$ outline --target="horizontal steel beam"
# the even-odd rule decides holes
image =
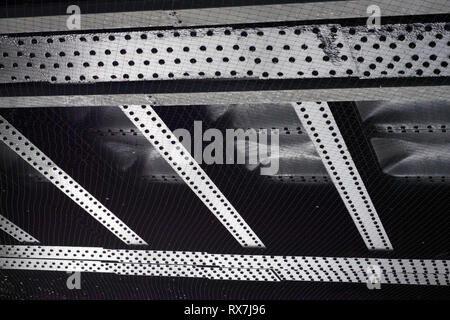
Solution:
[[[364,17],[368,17],[367,8],[375,4],[379,6],[382,17],[395,16],[440,14],[450,12],[450,3],[445,0],[429,0],[425,3],[419,0],[406,0],[399,2],[388,0],[379,0],[375,2],[370,0],[353,0],[351,1],[330,1],[250,6],[243,6],[208,8],[172,10],[163,10],[103,13],[84,13],[84,9],[81,5],[81,30],[88,30],[124,28],[154,27],[173,27],[235,24],[292,21],[302,21],[328,19],[342,19]],[[0,19],[0,32],[5,34],[10,33],[23,33],[57,31],[67,30],[67,23],[68,15],[58,15],[56,16],[47,16],[12,18],[6,18]]]
[[[20,37],[0,36],[0,46],[2,57],[0,61],[0,83],[46,82],[63,84],[137,81],[219,79],[226,80],[259,80],[343,78],[366,79],[445,77],[450,75],[448,49],[450,38],[449,23],[431,23],[430,24],[384,25],[377,30],[369,30],[367,26],[345,27],[334,25],[289,26],[254,28],[212,28],[121,32],[69,35]]]
[[[91,261],[69,260],[37,259],[30,259],[0,258],[0,269],[27,270],[54,271],[111,273],[122,275],[158,276],[173,277],[180,277],[203,278],[213,280],[228,280],[251,281],[280,281],[271,270],[259,269],[227,268],[220,268],[205,266],[200,267],[187,265],[164,265],[143,264]]]
[[[80,247],[0,246],[0,267],[6,269],[57,271],[101,272],[134,275],[184,277],[231,280],[274,281],[284,280],[289,281],[349,282],[358,283],[365,283],[370,282],[374,270],[379,270],[379,279],[380,283],[401,284],[450,285],[450,260],[395,259],[318,257],[212,254],[201,252],[134,250],[111,249]]]
[[[232,104],[290,103],[294,101],[365,101],[388,100],[393,102],[410,101],[450,100],[450,85],[448,86],[422,86],[400,87],[352,88],[322,89],[282,90],[247,91],[207,92],[139,94],[71,95],[14,96],[0,97],[0,108],[29,108],[52,107],[80,107],[113,106],[128,104],[151,104],[155,106],[172,106]]]
[[[450,274],[450,261],[446,260],[412,259],[359,258],[339,257],[282,256],[255,255],[219,254],[195,251],[175,251],[120,249],[109,249],[98,247],[54,246],[19,245],[0,245],[0,257],[11,258],[52,259],[85,260],[96,260],[116,262],[122,262],[156,264],[172,264],[206,266],[211,266],[233,268],[297,268],[314,260],[322,264],[334,262],[340,265],[348,264],[358,268],[361,272],[371,265],[377,265],[385,272],[430,273],[435,274]]]

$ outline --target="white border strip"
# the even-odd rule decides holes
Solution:
[[[104,272],[131,275],[185,277],[230,280],[272,281],[306,281],[367,283],[375,268],[379,268],[379,279],[380,283],[427,285],[450,285],[450,260],[395,259],[324,257],[247,255],[212,254],[201,252],[132,250],[79,247],[6,246],[0,246],[0,267],[4,269],[13,269],[55,271]]]
[[[300,269],[317,266],[327,270],[342,270],[364,272],[370,266],[379,266],[384,273],[442,274],[450,275],[450,260],[412,259],[363,258],[343,257],[286,256],[248,255],[222,254],[213,254],[205,252],[178,251],[139,250],[117,249],[107,249],[99,247],[38,246],[34,245],[0,245],[0,257],[11,258],[44,259],[92,261],[98,260],[103,261],[143,264],[208,266],[226,268],[265,269]]]

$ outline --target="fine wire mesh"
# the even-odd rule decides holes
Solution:
[[[89,30],[113,28],[129,28],[147,26],[173,26],[171,27],[235,24],[282,21],[302,21],[328,19],[332,18],[338,19],[366,17],[367,7],[374,4],[369,0],[296,2],[289,1],[268,1],[261,3],[254,1],[234,1],[228,4],[220,3],[220,7],[215,7],[214,1],[208,1],[202,4],[196,0],[197,8],[189,8],[189,4],[185,6],[174,3],[160,6],[154,3],[148,3],[130,4],[128,0],[126,7],[121,8],[118,4],[110,5],[108,1],[96,0],[94,6],[87,6],[83,3],[82,8],[89,10],[83,17],[80,27],[84,30]],[[7,33],[58,31],[66,27],[67,15],[61,15],[71,3],[66,1],[59,1],[58,5],[50,5],[32,6],[33,16],[28,16],[27,12],[30,8],[17,6],[12,10],[5,10],[5,16],[1,16],[0,24],[2,32]],[[383,8],[383,16],[390,16],[426,15],[448,13],[450,9],[448,2],[444,0],[430,0],[426,1],[414,0],[408,0],[400,3],[390,0],[378,0],[377,5]]]
[[[394,256],[404,258],[448,258],[448,219],[443,215],[450,209],[442,199],[448,197],[448,187],[441,185],[406,185],[381,173],[368,139],[370,131],[360,130],[361,122],[349,100],[388,99],[420,99],[443,98],[447,93],[445,72],[437,74],[433,72],[443,61],[429,58],[433,53],[423,56],[434,67],[429,69],[432,80],[415,74],[412,83],[406,66],[407,77],[397,73],[391,82],[372,82],[369,88],[360,88],[362,81],[339,89],[328,88],[341,80],[308,79],[309,89],[293,94],[290,80],[282,85],[275,82],[258,83],[240,82],[234,86],[216,81],[188,83],[173,82],[169,85],[175,93],[164,93],[164,81],[154,81],[152,85],[121,82],[86,88],[36,83],[0,87],[3,96],[48,94],[50,103],[57,107],[60,100],[70,105],[69,94],[111,94],[126,90],[143,93],[154,90],[155,94],[144,94],[144,101],[135,104],[156,103],[167,106],[173,104],[190,106],[173,108],[154,107],[172,130],[181,127],[191,128],[194,119],[210,121],[197,104],[253,102],[332,101],[345,101],[330,104],[344,137],[383,221],[396,250]],[[120,215],[137,234],[146,235],[153,248],[163,250],[192,250],[241,254],[241,250],[201,205],[185,186],[143,182],[138,168],[139,162],[130,154],[132,166],[123,174],[119,155],[112,153],[119,145],[104,146],[99,136],[95,141],[85,128],[96,128],[95,120],[103,116],[101,112],[87,108],[62,108],[17,110],[22,106],[20,100],[0,112],[57,163],[63,163],[68,173]],[[267,254],[326,256],[369,256],[331,183],[305,185],[299,177],[299,183],[274,187],[256,173],[239,166],[204,166],[205,170],[228,196],[255,232],[267,238]],[[296,282],[262,283],[221,282],[216,286],[202,279],[132,277],[108,274],[83,273],[83,291],[69,291],[65,289],[66,273],[2,270],[0,297],[12,298],[123,298],[178,299],[239,298],[298,299],[363,298],[380,299],[392,297],[421,298],[448,297],[448,292],[434,286],[396,286],[382,285],[382,290],[367,290],[365,285]],[[2,213],[47,245],[76,245],[124,248],[122,243],[83,216],[83,212],[48,183],[37,184],[26,176],[26,164],[2,158],[1,165]],[[216,24],[227,19],[226,15],[234,14],[235,23],[283,21],[292,14],[291,20],[330,19],[332,15],[326,1],[318,4],[310,3],[301,14],[281,8],[268,12],[256,8],[252,10],[253,20],[245,10],[217,11],[200,16],[195,10],[166,17],[167,25],[190,27],[188,23]],[[434,18],[427,18],[429,22],[448,22],[447,11],[442,11],[442,1],[416,1],[406,7],[400,2],[383,1],[384,15],[411,14],[439,14]],[[342,1],[333,7],[333,18],[362,17],[355,25],[365,24],[367,1]],[[62,1],[52,9],[42,4],[7,12],[12,17],[20,12],[36,15],[64,14],[68,5]],[[125,8],[117,2],[102,6],[98,0],[91,7],[81,4],[82,12],[93,10],[114,11],[153,10],[153,4],[140,5],[135,3]],[[49,25],[39,19],[31,19],[21,28],[8,21],[10,30],[65,30],[65,18]],[[135,25],[153,26],[162,22],[148,22],[148,16],[139,12],[134,15],[124,15],[121,24],[133,17]],[[421,19],[408,16],[396,18],[394,24],[422,23]],[[376,67],[375,72],[382,71],[377,63],[378,49],[364,48]],[[86,24],[107,28],[114,24],[107,20],[99,21],[87,17]],[[184,9],[167,4],[159,9],[175,12]],[[226,128],[233,125],[231,119],[223,118],[219,124]],[[13,239],[1,234],[2,243],[17,244]],[[122,99],[121,103],[102,103],[109,106],[130,103]],[[372,72],[369,60],[365,60],[368,66],[360,70]],[[128,135],[129,144],[136,143],[134,135]],[[260,4],[255,1],[243,1],[242,5]],[[443,47],[436,56],[444,54],[448,47]],[[73,102],[81,104],[81,98],[75,97]],[[229,92],[237,89],[253,92]],[[412,59],[398,64],[414,63]],[[195,86],[202,92],[191,92]],[[224,92],[214,92],[219,87]]]
[[[356,77],[366,79],[401,77],[444,77],[449,75],[447,66],[450,59],[446,52],[450,45],[450,23],[430,23],[426,24],[389,24],[377,29],[370,29],[366,26],[344,27],[338,25],[284,26],[268,28],[215,28],[164,30],[143,32],[109,33],[25,37],[5,36],[0,38],[0,48],[2,52],[0,83],[24,82],[81,83],[112,81],[127,81],[197,79],[285,79]]]

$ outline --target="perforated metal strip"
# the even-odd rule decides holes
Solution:
[[[227,268],[262,269],[291,269],[295,270],[312,268],[311,271],[318,268],[325,270],[340,270],[363,273],[371,266],[377,266],[385,273],[441,274],[450,275],[450,260],[402,259],[331,257],[249,255],[215,254],[203,252],[177,251],[135,250],[113,249],[106,249],[98,247],[39,246],[33,245],[0,245],[0,257],[14,258],[81,260],[85,261],[90,260],[144,264],[165,264],[207,266]]]
[[[157,276],[186,277],[203,278],[213,280],[228,280],[251,281],[280,281],[271,270],[261,269],[226,268],[210,267],[206,266],[174,265],[137,264],[115,263],[112,266],[114,273],[128,275]]]
[[[349,42],[351,52],[357,67],[359,76],[363,78],[398,77],[426,77],[449,76],[450,72],[448,65],[450,61],[450,23],[431,23],[427,24],[407,24],[383,25],[377,30],[369,30],[361,26],[342,29]]]
[[[27,270],[53,271],[89,272],[112,273],[123,275],[158,276],[173,277],[180,277],[203,278],[214,280],[229,280],[252,281],[280,281],[271,270],[259,269],[240,269],[209,267],[202,267],[187,265],[142,264],[109,262],[77,260],[45,259],[2,258],[0,259],[0,269]]]
[[[52,271],[85,272],[113,273],[123,275],[202,278],[213,280],[263,281],[277,282],[282,281],[300,281],[368,283],[369,279],[366,273],[356,273],[341,271],[316,270],[312,271],[305,270],[283,269],[276,270],[258,269],[200,267],[185,265],[169,265],[117,263],[94,261],[62,260],[0,258],[0,269]],[[440,274],[411,274],[381,273],[379,277],[379,282],[389,284],[430,285],[450,285],[449,276]]]
[[[292,104],[303,126],[306,130],[323,162],[325,167],[354,222],[366,245],[371,250],[393,250],[392,246],[369,195],[354,163],[330,109],[326,102],[298,102]]]
[[[124,242],[128,244],[142,245],[147,243],[142,239],[117,217],[59,167],[46,155],[34,145],[5,119],[0,116],[0,140],[4,142],[9,148],[15,152],[40,173],[63,192],[116,236]]]
[[[410,273],[428,273],[445,274],[450,275],[450,263],[446,260],[401,259],[352,258],[332,257],[285,256],[242,255],[221,254],[208,254],[209,263],[213,265],[219,265],[225,267],[242,267],[255,268],[296,269],[306,268],[309,266],[316,266],[328,269],[345,269],[350,266],[359,272],[365,272],[369,266],[378,266],[383,272]]]
[[[1,215],[0,216],[0,230],[1,230],[8,234],[20,242],[39,243],[39,241],[29,234],[16,225],[5,217]]]
[[[0,264],[3,269],[39,270],[44,271],[63,271],[92,272],[111,273],[135,275],[139,274],[156,276],[160,275],[169,276],[177,276],[183,272],[194,277],[200,276],[198,268],[190,266],[178,266],[180,267],[154,265],[153,268],[149,265],[143,265],[123,264],[107,262],[95,261],[72,260],[50,259],[31,259],[9,258],[0,258]]]
[[[317,25],[288,27],[254,28],[195,28],[172,30],[121,32],[69,35],[38,36],[30,37],[0,36],[0,83],[27,82],[80,83],[114,81],[164,80],[177,79],[281,79],[350,77],[369,78],[392,77],[437,77],[450,75],[448,50],[450,37],[450,25],[445,23],[429,23],[431,24],[384,25],[378,30],[369,30],[367,26],[345,27],[338,25]]]
[[[50,270],[96,272],[113,272],[119,274],[157,276],[203,277],[210,279],[264,281],[307,281],[364,283],[368,281],[368,268],[378,266],[380,270],[380,283],[434,285],[450,285],[450,260],[389,259],[355,258],[284,256],[266,256],[244,255],[212,254],[201,252],[174,252],[73,247],[6,246],[0,246],[0,266],[5,269]],[[183,258],[201,256],[202,260],[192,260]],[[149,256],[155,257],[149,260]]]
[[[311,272],[306,270],[291,270],[281,269],[276,271],[281,280],[288,281],[305,281],[328,282],[334,282],[367,283],[369,279],[367,273],[348,273],[324,271]],[[440,274],[419,274],[399,273],[401,274],[393,273],[381,273],[378,278],[380,283],[391,284],[427,285],[443,285],[447,286],[450,284],[448,276]]]
[[[58,246],[16,246],[0,245],[0,257],[34,258],[51,259],[95,260],[135,263],[166,264],[195,265],[216,265],[211,263],[207,253],[203,252],[175,251],[134,250],[114,249],[106,249],[99,247],[80,247]],[[236,267],[232,264],[231,268]]]
[[[201,267],[207,275],[207,279],[218,280],[229,280],[252,281],[265,281],[278,282],[281,280],[276,276],[276,272],[274,270],[264,269],[233,268],[211,267]]]
[[[119,81],[222,78],[274,79],[328,77],[345,77],[355,75],[356,68],[345,40],[338,26],[326,25],[261,28],[204,28],[134,32],[122,32],[70,35],[23,37],[0,36],[1,64],[0,83],[36,81],[59,83]]]
[[[160,118],[151,106],[147,105],[131,105],[129,106],[120,106],[123,112],[131,120],[147,139],[176,172],[194,192],[207,207],[229,231],[243,247],[252,247],[265,248],[262,242],[209,177],[171,131]]]

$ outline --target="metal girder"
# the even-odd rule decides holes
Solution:
[[[368,17],[367,8],[375,3],[379,8],[383,17],[394,16],[440,14],[450,11],[450,6],[447,0],[428,0],[426,4],[419,0],[404,0],[400,3],[389,0],[377,0],[376,3],[370,0],[354,0],[350,1],[316,1],[312,2],[266,5],[259,5],[207,8],[163,10],[151,10],[134,12],[90,13],[84,13],[84,8],[80,7],[82,17],[80,26],[82,30],[149,27],[154,26],[169,26],[173,27],[215,25],[271,22],[330,19],[341,19],[359,17]],[[10,33],[23,33],[57,31],[65,29],[69,15],[57,15],[55,16],[48,16],[9,18],[0,19],[0,32],[5,34]]]
[[[24,37],[0,37],[0,44],[2,53],[0,83],[22,82],[85,83],[107,81],[201,79],[239,78],[258,79],[280,79],[329,77],[332,70],[336,77],[346,77],[356,72],[356,67],[350,56],[350,52],[342,33],[334,26],[312,26],[257,28],[212,28],[110,33],[71,35]],[[28,57],[30,53],[34,54],[33,58]],[[328,57],[326,62],[321,58]]]
[[[446,53],[450,42],[449,24],[444,23],[429,23],[431,24],[384,25],[378,30],[369,30],[367,26],[345,27],[338,25],[320,25],[260,28],[212,28],[122,32],[68,35],[19,37],[0,36],[0,44],[2,53],[0,83],[42,82],[59,83],[84,83],[126,81],[196,79],[287,79],[355,77],[361,79],[416,77],[444,77],[450,74],[448,63],[450,59]]]
[[[0,97],[0,108],[9,108],[13,106],[17,108],[62,107],[116,106],[126,104],[151,104],[155,106],[164,106],[226,104],[235,104],[246,103],[250,104],[273,103],[290,103],[294,101],[380,101],[388,99],[393,102],[416,101],[427,101],[434,100],[445,101],[450,100],[450,86],[412,86],[410,87],[343,88],[287,90],[247,91],[205,92],[175,93],[132,94],[80,95],[66,95],[18,96]]]
[[[299,102],[291,104],[302,124],[315,146],[317,151],[320,156],[325,167],[365,243],[370,250],[393,250],[392,246],[369,195],[348,150],[344,139],[342,136],[327,102]]]
[[[20,259],[8,259],[0,258],[0,267],[4,269],[36,270],[45,271],[67,271],[90,272],[113,273],[121,275],[161,276],[172,277],[181,277],[204,278],[212,280],[229,280],[252,281],[280,281],[271,270],[258,269],[228,268],[220,268],[204,266],[199,267],[186,265],[169,265],[141,264],[109,262],[91,261],[67,260]]]
[[[0,140],[29,164],[89,214],[103,225],[117,237],[127,244],[144,245],[147,243],[141,238],[78,183],[59,167],[47,156],[32,143],[4,118],[0,115]]]
[[[378,30],[368,30],[366,26],[351,27],[342,29],[356,63],[359,77],[367,79],[390,77],[425,77],[450,76],[448,65],[450,58],[448,54],[450,47],[450,23],[431,23],[429,24],[410,24],[384,25]]]
[[[380,282],[394,284],[450,285],[450,261],[446,260],[356,258],[288,256],[239,255],[221,254],[211,254],[203,252],[131,250],[76,247],[7,246],[6,246],[0,246],[0,266],[5,269],[95,272],[102,272],[133,275],[207,278],[208,279],[265,281],[309,281],[366,283],[370,281],[371,270],[378,267],[380,271]]]
[[[204,171],[157,114],[150,105],[126,105],[121,107],[122,111],[136,126],[173,169],[177,173],[224,226],[243,247],[248,247],[265,248],[263,243]]]
[[[221,254],[193,251],[171,251],[149,250],[107,249],[100,247],[37,246],[33,245],[0,245],[0,257],[9,258],[48,259],[77,260],[98,260],[102,261],[144,264],[212,266],[230,268],[237,268],[256,269],[260,268],[275,269],[280,268],[297,269],[308,264],[330,265],[338,268],[347,265],[351,265],[359,271],[363,272],[369,266],[377,265],[385,272],[394,272],[442,274],[450,274],[450,262],[446,260],[406,259],[363,258],[288,256]]]
[[[1,230],[8,234],[20,242],[39,243],[39,241],[16,225],[5,217],[1,215],[0,216],[0,230]]]

